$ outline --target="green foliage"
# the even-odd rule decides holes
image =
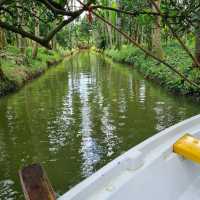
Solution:
[[[20,54],[20,52],[16,47],[12,46],[8,46],[6,49],[6,57],[2,59],[1,60],[0,65],[2,70],[5,77],[5,81],[1,81],[0,87],[1,91],[0,95],[1,95],[2,91],[8,90],[9,87],[14,87],[18,88],[22,86],[26,81],[40,74],[46,70],[48,66],[47,67],[47,62],[51,62],[60,60],[61,58],[61,54],[57,52],[53,51],[49,51],[43,48],[39,48],[37,58],[35,59],[32,58],[32,50],[31,48],[27,48],[25,56]]]
[[[110,49],[109,51],[109,49],[105,51],[107,55],[108,55],[114,59],[115,61],[120,62],[124,62],[129,64],[133,64],[134,63],[134,59],[136,55],[137,56],[138,51],[130,45],[123,45],[120,50],[116,49]]]
[[[192,86],[185,83],[180,77],[176,75],[170,70],[165,66],[144,55],[141,51],[132,46],[128,45],[124,45],[120,50],[110,49],[105,50],[105,54],[112,58],[115,61],[120,62],[124,62],[130,64],[132,64],[139,69],[138,70],[144,74],[146,78],[158,80],[160,84],[171,90],[180,92],[184,94],[199,93],[197,89],[192,87]],[[177,43],[171,41],[167,46],[163,46],[167,56],[166,60],[172,65],[189,78],[199,84],[200,82],[200,73],[199,69],[192,68],[191,64],[191,60],[188,56]]]
[[[199,83],[199,74],[198,70],[191,67],[192,62],[176,42],[168,42],[174,37],[168,25],[169,24],[188,47],[195,47],[194,37],[198,30],[200,23],[200,4],[199,0],[190,1],[186,0],[178,1],[161,1],[160,9],[163,14],[161,17],[161,23],[157,15],[155,15],[155,10],[150,2],[145,0],[110,0],[93,1],[94,4],[105,6],[132,12],[131,16],[124,13],[116,12],[98,8],[98,14],[105,18],[122,31],[127,33],[131,37],[138,43],[145,46],[160,58],[165,57],[160,54],[164,41],[169,45],[164,47],[166,59],[172,66],[177,66],[180,71],[191,79]],[[194,90],[189,86],[185,84],[183,80],[175,75],[164,66],[149,58],[140,51],[128,45],[128,41],[115,30],[106,25],[94,15],[89,24],[87,14],[65,27],[54,37],[53,44],[57,43],[57,46],[67,49],[86,47],[94,45],[101,49],[112,48],[106,51],[106,54],[110,56],[116,61],[135,65],[144,73],[146,77],[158,79],[160,83],[171,89],[180,91],[184,93],[189,93]],[[37,18],[34,13],[39,17],[38,36],[45,38],[49,31],[55,28],[65,17],[61,14],[56,14],[48,5],[47,8],[42,1],[28,1],[22,0],[18,2],[12,1],[3,5],[7,12],[2,12],[2,20],[16,27],[19,27],[23,24],[22,28],[31,33],[37,32],[35,29]],[[32,60],[32,49],[28,47],[25,56],[20,54],[20,50],[12,46],[8,46],[6,50],[16,57],[16,59],[8,59],[2,61],[2,67],[12,80],[17,79],[12,74],[12,68],[20,69],[15,73],[22,74],[22,71],[30,71],[34,73],[43,69],[43,64],[50,60],[57,60],[60,56],[56,53],[43,49],[39,49],[37,59]],[[75,1],[55,0],[50,2],[55,8],[65,10],[73,6]],[[6,32],[6,36],[7,44],[17,45],[20,46],[15,34]],[[22,62],[17,61],[17,57],[23,57]],[[161,26],[156,28],[156,24]],[[158,40],[158,44],[154,41]],[[189,48],[193,51],[195,49]],[[86,4],[88,1],[84,1]]]
[[[6,47],[6,51],[11,53],[14,54],[19,54],[20,52],[19,48],[18,48],[14,46],[9,45]]]

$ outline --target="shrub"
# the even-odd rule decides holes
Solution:
[[[152,79],[157,79],[163,85],[169,89],[181,92],[185,94],[200,93],[197,88],[193,88],[192,86],[187,84],[177,75],[172,71],[162,64],[160,64],[156,61],[149,57],[145,56],[145,54],[138,49],[130,45],[123,45],[120,50],[112,49],[106,49],[105,54],[112,58],[114,61],[127,63],[132,64],[141,72],[146,76]],[[192,62],[190,58],[177,42],[172,41],[165,45],[164,46],[164,51],[167,56],[166,61],[175,67],[186,76],[190,79],[199,84],[200,84],[200,70],[191,68]],[[193,45],[193,42],[189,41],[188,44]],[[195,49],[190,48],[192,52]]]

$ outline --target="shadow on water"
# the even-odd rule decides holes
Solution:
[[[173,124],[199,113],[200,109],[200,105],[193,103],[182,97],[170,95],[160,88],[146,81],[134,70],[128,67],[108,61],[101,56],[87,52],[83,52],[63,62],[60,66],[50,69],[44,76],[29,84],[17,93],[0,99],[0,199],[23,199],[21,188],[17,174],[18,169],[22,166],[35,162],[39,162],[43,164],[56,191],[61,194],[80,181],[93,173],[98,169],[117,156],[147,138]]]

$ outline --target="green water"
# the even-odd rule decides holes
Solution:
[[[147,138],[171,125],[197,114],[200,112],[200,105],[182,97],[169,94],[160,87],[148,81],[144,80],[142,76],[129,66],[112,63],[99,55],[92,54],[88,52],[84,52],[64,61],[61,65],[51,69],[43,76],[29,84],[17,93],[0,99],[0,200],[6,199],[13,200],[23,199],[21,188],[17,174],[19,168],[28,164],[36,162],[42,163],[47,172],[53,186],[58,194],[62,194],[74,185],[90,175],[111,160],[135,145]]]

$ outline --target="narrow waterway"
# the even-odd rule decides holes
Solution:
[[[42,163],[48,174],[51,182],[57,193],[61,194],[91,174],[111,160],[145,139],[162,130],[169,126],[199,113],[200,111],[200,105],[183,97],[173,95],[168,93],[155,84],[148,81],[144,80],[142,76],[129,66],[113,63],[102,56],[87,52],[83,52],[65,61],[57,67],[51,69],[43,76],[24,87],[23,89],[16,93],[0,99],[0,200],[15,200],[24,199],[21,190],[21,188],[17,174],[20,167],[28,164],[37,162]]]

